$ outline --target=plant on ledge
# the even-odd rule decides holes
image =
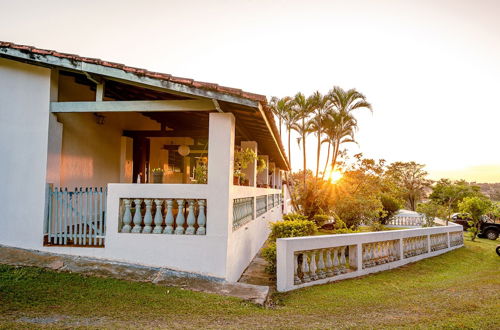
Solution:
[[[237,150],[234,155],[234,184],[239,184],[245,179],[245,175],[242,171],[247,168],[249,163],[253,162],[253,161],[257,160],[257,155],[252,149],[246,148],[247,149]]]
[[[164,170],[161,168],[153,168],[152,171],[153,183],[163,183],[163,178]]]
[[[267,164],[265,158],[261,156],[258,156],[257,163],[257,173],[260,173],[267,168]]]
[[[207,182],[207,175],[208,169],[207,171],[207,166],[205,163],[201,163],[197,165],[194,170],[194,179],[196,184],[206,184]]]

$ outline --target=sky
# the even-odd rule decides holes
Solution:
[[[0,40],[93,57],[203,81],[212,82],[270,96],[294,95],[298,91],[308,94],[318,90],[324,94],[335,85],[345,88],[355,88],[364,94],[373,106],[373,113],[361,111],[356,114],[359,119],[358,144],[349,146],[349,154],[361,152],[367,157],[395,161],[414,161],[425,164],[432,178],[446,177],[481,182],[500,182],[500,105],[496,101],[500,90],[500,0],[439,0],[261,1],[124,1],[21,1],[0,0]],[[312,135],[306,148],[309,168],[316,169],[315,139]],[[297,144],[292,145],[292,168],[297,171],[302,165],[302,156]],[[320,164],[324,165],[325,151]]]

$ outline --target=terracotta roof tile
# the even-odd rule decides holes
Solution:
[[[213,83],[202,82],[187,78],[173,76],[169,74],[165,74],[156,72],[152,72],[145,69],[130,67],[123,64],[101,60],[96,58],[82,57],[78,55],[58,52],[58,51],[42,49],[25,45],[18,45],[10,42],[0,41],[0,47],[16,49],[29,52],[40,55],[51,55],[57,57],[70,59],[75,61],[79,61],[89,63],[120,69],[127,72],[131,72],[157,79],[167,80],[175,83],[184,84],[208,90],[211,90],[227,94],[241,97],[267,104],[266,96],[252,93],[246,92],[239,89],[223,86]]]

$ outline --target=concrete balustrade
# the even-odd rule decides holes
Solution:
[[[451,223],[446,226],[364,233],[289,238],[282,238],[277,240],[277,290],[283,292],[318,284],[366,275],[370,273],[382,271],[394,268],[426,258],[438,255],[463,246],[463,226]]]
[[[421,226],[426,223],[425,222],[425,217],[423,216],[399,216],[397,215],[388,223],[389,225],[398,226],[413,227],[417,226]]]
[[[164,234],[206,235],[206,230],[205,199],[154,199],[150,198],[140,199],[124,198],[120,202],[123,210],[121,214],[121,233]],[[130,226],[133,221],[133,227]]]

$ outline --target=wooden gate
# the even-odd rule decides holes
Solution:
[[[80,187],[71,192],[66,188],[54,188],[48,185],[47,190],[46,215],[44,233],[44,244],[49,245],[82,246],[104,246],[105,230],[105,219],[107,190],[102,188],[84,188]]]

